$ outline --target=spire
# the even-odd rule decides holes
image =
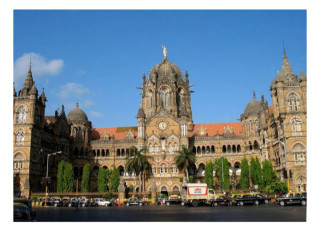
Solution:
[[[29,93],[37,96],[38,95],[38,91],[36,87],[35,86],[35,82],[34,82],[30,91],[29,92]]]
[[[13,96],[16,97],[17,95],[15,88],[15,85],[13,81]]]
[[[284,47],[283,54],[283,58],[282,67],[281,74],[284,75],[293,74],[293,72],[291,68],[290,64],[286,55],[286,51]]]
[[[30,61],[29,68],[29,69],[23,86],[21,90],[22,97],[23,96],[27,96],[29,91],[32,87],[34,84],[31,68],[31,63]]]
[[[300,77],[300,81],[306,81],[306,76],[304,72],[305,71],[301,71]]]
[[[41,100],[44,105],[47,100],[44,92],[44,88],[42,88],[42,92],[40,97],[40,101]]]

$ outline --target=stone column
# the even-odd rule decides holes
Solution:
[[[120,183],[118,189],[118,193],[119,193],[118,195],[120,203],[121,206],[123,202],[123,200],[125,197],[125,189],[123,176],[121,176],[120,179]]]

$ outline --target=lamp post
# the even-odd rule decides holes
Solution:
[[[47,168],[46,172],[45,185],[46,183],[45,192],[45,206],[47,206],[47,202],[48,188],[48,171],[49,167],[48,164],[50,156],[53,155],[53,156],[57,154],[61,154],[62,152],[63,151],[59,151],[57,152],[51,153],[47,155]]]

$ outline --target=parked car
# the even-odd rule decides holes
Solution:
[[[298,204],[299,205],[306,206],[307,204],[307,194],[305,193],[290,193],[277,197],[275,202],[281,206],[290,205]]]
[[[147,202],[146,201],[142,201],[136,198],[134,199],[135,198],[131,198],[124,202],[124,205],[129,206],[146,206],[147,204]]]
[[[97,206],[112,206],[112,205],[111,201],[106,200],[102,198],[95,198],[95,202],[99,205]]]
[[[51,198],[47,199],[47,206],[52,206],[56,207],[61,206],[63,205],[61,199],[56,197]]]
[[[260,202],[258,203],[263,203],[267,204],[271,202],[271,197],[267,196],[268,195],[256,194],[258,195],[253,195],[255,196],[259,198],[260,198]]]
[[[217,207],[220,206],[230,206],[232,205],[232,201],[231,197],[225,196],[227,195],[219,195],[215,197],[211,200],[211,206]]]
[[[14,219],[17,219],[18,222],[20,218],[24,219],[26,212],[25,208],[22,206],[21,205],[21,204],[27,207],[30,217],[31,222],[36,220],[36,211],[32,209],[32,204],[31,200],[22,198],[14,198]]]
[[[240,206],[253,204],[258,205],[265,201],[264,200],[256,195],[245,194],[239,197],[237,194],[237,197],[234,197],[233,200],[232,200],[235,205],[239,205]]]
[[[171,195],[166,201],[165,199],[165,204],[169,206],[170,205],[184,205],[184,203],[178,195]]]

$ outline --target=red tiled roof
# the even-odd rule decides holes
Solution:
[[[130,131],[129,130],[134,132],[134,137],[137,137],[138,131],[137,133],[138,129],[137,127],[115,127],[111,128],[98,128],[92,129],[91,135],[91,139],[94,140],[99,140],[101,137],[103,133],[109,134],[110,138],[113,136],[114,136],[116,140],[123,140],[127,138],[126,136],[126,132]]]
[[[191,132],[189,132],[189,137],[196,136],[194,135],[202,136],[200,135],[199,135],[199,131],[202,127],[205,131],[206,129],[207,135],[204,136],[214,136],[218,133],[221,135],[223,135],[226,127],[226,130],[228,127],[233,130],[233,133],[229,135],[242,135],[242,126],[240,122],[233,122],[231,123],[215,123],[199,124],[195,124],[194,126],[194,130]]]

